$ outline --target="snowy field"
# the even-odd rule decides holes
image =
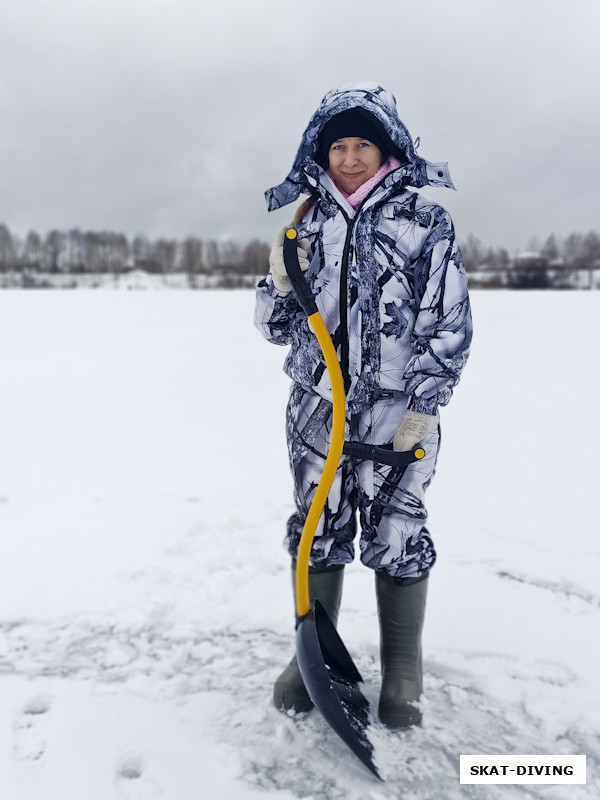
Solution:
[[[471,359],[450,406],[442,411],[443,440],[437,475],[429,491],[430,525],[440,557],[432,577],[425,633],[426,711],[422,729],[393,734],[374,722],[371,735],[384,784],[372,778],[316,714],[287,719],[271,707],[271,684],[292,651],[293,612],[288,560],[281,543],[292,500],[283,429],[288,382],[281,370],[285,350],[266,344],[252,325],[253,292],[92,292],[0,292],[0,800],[293,800],[454,800],[458,798],[588,800],[600,797],[600,517],[598,506],[600,293],[473,292],[475,336]],[[587,754],[588,786],[459,786],[459,754]],[[341,634],[366,681],[365,694],[376,704],[378,688],[378,638],[372,575],[357,562],[348,571],[340,623]]]

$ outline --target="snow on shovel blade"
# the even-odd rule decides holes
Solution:
[[[358,686],[362,679],[342,641],[322,605],[316,599],[313,610],[298,620],[296,636],[297,658],[301,674],[311,700],[331,727],[369,770],[381,780],[373,761],[373,747],[367,736],[369,705]]]

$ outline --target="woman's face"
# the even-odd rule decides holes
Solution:
[[[378,147],[366,139],[355,137],[347,137],[336,140],[329,149],[329,170],[336,184],[347,194],[352,194],[366,181],[375,175],[381,166],[382,154]]]

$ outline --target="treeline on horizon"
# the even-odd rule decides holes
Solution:
[[[43,236],[32,230],[24,237],[14,236],[6,225],[0,223],[0,272],[26,272],[53,274],[120,274],[135,270],[161,275],[183,273],[194,276],[262,276],[268,272],[269,243],[255,239],[245,244],[230,240],[222,241],[197,237],[151,239],[141,234],[130,239],[123,234],[108,231],[96,232],[73,229],[67,232],[53,230]],[[600,234],[590,230],[587,234],[573,233],[562,240],[552,234],[541,244],[531,243],[529,252],[511,256],[506,248],[485,247],[473,234],[460,243],[465,267],[469,273],[486,274],[486,284],[494,283],[494,276],[513,276],[516,286],[520,280],[536,283],[541,287],[570,272],[600,270]]]
[[[188,273],[194,275],[208,275],[224,272],[247,275],[263,275],[267,272],[270,246],[256,239],[244,245],[231,241],[204,240],[198,237],[151,239],[141,234],[130,240],[126,235],[109,231],[97,232],[74,229],[67,232],[53,230],[43,237],[31,230],[24,238],[13,235],[5,224],[0,224],[0,272],[31,270],[36,272],[53,274],[120,274],[134,269],[156,274]]]

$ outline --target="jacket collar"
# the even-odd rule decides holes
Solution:
[[[317,190],[322,196],[325,194],[332,198],[338,206],[344,210],[347,217],[353,218],[358,212],[353,208],[328,174],[311,159],[305,170],[306,180],[311,192]],[[390,196],[406,186],[407,178],[410,174],[410,169],[406,164],[388,173],[373,190],[360,207],[359,211],[366,209],[380,202],[384,202]]]

